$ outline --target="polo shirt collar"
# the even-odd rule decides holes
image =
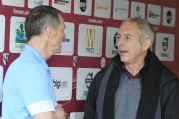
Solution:
[[[41,63],[44,68],[49,71],[50,71],[50,70],[46,62],[42,56],[36,49],[29,45],[25,45],[24,47],[24,51],[30,52],[30,53],[34,55],[34,56],[39,62],[40,63]]]

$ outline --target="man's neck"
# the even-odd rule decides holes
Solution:
[[[28,42],[28,46],[29,45],[36,49],[41,55],[44,59],[46,61],[52,56],[48,54],[51,54],[48,52],[48,48],[46,43],[45,42],[41,42],[41,39],[32,39]]]
[[[143,63],[137,64],[132,64],[134,65],[130,64],[124,64],[124,65],[127,70],[128,71],[134,76],[139,73],[140,69],[144,66],[144,61]]]
[[[139,73],[140,69],[143,69],[141,68],[145,65],[145,61],[144,60],[147,54],[147,51],[143,53],[143,55],[134,62],[132,63],[124,63],[125,68],[134,76]]]

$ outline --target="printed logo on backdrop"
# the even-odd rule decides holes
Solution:
[[[67,50],[72,48],[70,47],[64,47],[66,46],[70,46],[71,42],[70,44],[71,40],[68,38],[64,39],[62,41],[62,51],[60,52],[64,53],[69,51]]]
[[[143,18],[144,20],[145,16],[145,3],[137,2],[133,2],[132,0],[131,5],[131,13],[130,17],[133,18],[131,17],[139,18]]]
[[[84,96],[87,96],[89,88],[93,78],[93,72],[89,72],[87,75],[86,79],[85,77],[85,82],[87,90],[84,90],[83,93]]]
[[[78,62],[78,56],[73,56],[73,62],[74,68],[77,64]]]
[[[28,6],[29,8],[33,8],[37,6],[45,5],[49,5],[49,0],[28,0]]]
[[[60,79],[53,79],[54,87],[55,88],[57,89],[68,88],[68,82],[67,81],[63,81]]]
[[[127,18],[128,18],[129,5],[129,1],[125,0],[114,0],[113,5],[113,19],[122,20],[126,19]]]
[[[175,39],[173,38],[176,37],[172,34],[157,33],[156,36],[156,44],[155,49],[156,47],[155,52],[157,56],[158,56],[159,60],[166,61],[173,61],[174,59],[174,43]]]
[[[168,48],[168,38],[166,37],[164,37],[164,39],[162,43],[163,51],[166,51]]]
[[[118,32],[116,32],[120,29],[119,28],[111,27],[107,27],[107,29],[106,34],[107,32],[106,39],[106,46],[105,53],[106,57],[111,58],[115,56],[117,54],[118,54],[117,38],[118,36],[117,37]]]
[[[150,10],[148,14],[150,18],[155,18],[159,17],[159,15],[154,13],[151,11]]]
[[[65,22],[66,29],[64,30],[66,37],[66,38],[62,40],[61,52],[59,53],[54,54],[56,55],[73,55],[74,43],[74,23],[69,22]]]
[[[83,12],[85,12],[87,8],[87,0],[80,0],[80,3],[79,7],[80,5],[80,10]]]
[[[91,10],[92,6],[92,0],[74,0],[74,12],[75,14],[79,14],[88,16],[92,16],[91,15],[92,8]]]
[[[59,10],[63,12],[70,13],[71,11],[71,0],[52,0],[52,7],[54,7]]]
[[[77,77],[76,92],[76,99],[79,100],[86,100],[86,97],[88,93],[89,88],[93,79],[97,72],[101,71],[100,70],[99,68],[78,68],[77,73]]]
[[[52,78],[54,86],[55,96],[57,101],[64,100],[71,100],[72,92],[72,68],[55,67],[50,67]]]
[[[61,42],[65,43],[69,43],[70,41],[70,39],[63,39],[63,41]]]
[[[60,5],[64,5],[69,4],[69,0],[54,0],[54,3]]]
[[[25,18],[21,17],[17,17],[13,16],[11,17],[10,32],[10,44],[9,42],[10,47],[8,48],[10,48],[10,52],[13,53],[19,53],[23,50],[24,46],[27,42],[27,40],[24,26]]]
[[[60,53],[56,53],[55,55],[68,55],[72,54],[72,48],[73,48],[72,44],[72,40],[70,38],[66,38],[62,40],[62,44],[61,51]]]
[[[16,22],[16,37],[15,37],[15,43],[27,43],[27,38],[26,37],[25,29],[24,29],[24,22],[20,22],[18,21]],[[15,45],[16,48],[23,48],[23,47],[21,47],[21,45],[17,45],[17,44]],[[19,46],[20,46],[20,47]]]
[[[93,78],[93,73],[91,72],[90,71],[87,75],[86,79],[85,77],[86,88],[89,89],[91,83]]]
[[[164,39],[162,43],[162,46],[164,53],[161,53],[161,57],[169,57],[169,53],[164,52],[167,51],[169,43],[168,45],[168,38],[166,37],[164,37]]]
[[[175,8],[163,7],[163,12],[162,25],[166,26],[175,27],[175,26],[176,22],[175,24],[176,20],[176,9]]]
[[[0,52],[3,52],[4,50],[4,46],[5,32],[5,16],[4,15],[0,15],[0,27],[1,25],[0,34]]]
[[[166,19],[167,23],[169,23],[170,24],[172,20],[172,15],[171,11],[168,11],[166,15]]]
[[[34,3],[34,5],[39,6],[43,5],[43,0],[35,0]]]
[[[117,50],[112,50],[112,54],[118,54],[117,39],[117,37],[116,39],[117,31],[114,36],[113,42],[114,48]]]
[[[115,7],[117,8],[114,8],[116,12],[119,11],[123,11],[125,12],[129,11],[125,8],[119,7]]]
[[[97,17],[106,18],[110,18],[111,12],[111,0],[95,0],[95,1],[94,5],[95,3],[94,9],[95,7],[94,12],[94,16]]]
[[[4,65],[7,65],[9,58],[9,53],[3,53],[3,61]]]
[[[96,36],[96,32],[95,29],[86,29],[86,43],[87,49],[86,47],[86,52],[93,53],[94,53],[95,43]]]
[[[96,9],[103,10],[109,10],[109,6],[102,6],[98,4],[96,4]]]
[[[88,25],[84,24],[80,24],[79,26],[78,39],[78,55],[81,56],[99,57],[102,55],[102,32],[103,30],[102,26]]]
[[[161,17],[160,19],[161,13],[161,6],[150,4],[148,4],[148,5],[147,9],[148,7],[147,12],[147,20],[152,24],[160,25],[160,21]]]
[[[140,12],[140,6],[138,4],[136,8],[137,14],[135,17],[137,18],[141,18],[141,16],[139,12]]]
[[[24,7],[24,1],[26,0],[2,0],[2,4],[4,5],[13,6]]]
[[[103,56],[101,59],[101,63],[100,63],[102,68],[104,68],[106,64],[106,60]]]

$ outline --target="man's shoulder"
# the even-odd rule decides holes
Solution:
[[[22,76],[23,78],[23,76],[31,74],[31,75],[35,73],[42,74],[43,74],[43,71],[45,74],[45,71],[43,67],[39,64],[35,62],[30,62],[26,60],[22,60],[22,59],[18,57],[18,58],[11,63],[6,73],[5,78],[4,80],[7,81],[5,80],[13,81],[11,80],[21,79]]]
[[[32,60],[34,59],[27,60],[20,57],[19,57],[13,61],[10,65],[8,69],[9,70],[14,72],[18,72],[22,70],[24,71],[26,71],[22,69],[24,69],[34,67],[39,67],[40,65],[34,61]],[[35,68],[34,70],[36,70]]]
[[[103,77],[108,69],[109,69],[109,65],[108,67],[106,67],[102,69],[98,72],[96,76],[102,76]]]
[[[169,78],[173,79],[171,78],[176,78],[176,76],[173,71],[164,65],[162,67],[162,76],[166,77],[164,78],[168,78],[171,79]]]
[[[168,81],[168,85],[170,83],[174,83],[179,82],[178,78],[176,76],[173,71],[164,65],[163,65],[162,69],[161,78],[161,85],[166,84],[167,84]]]
[[[102,69],[96,74],[95,78],[95,82],[98,84],[100,84],[108,70],[109,70],[110,66],[108,66]],[[111,73],[111,72],[110,71],[110,73]]]
[[[10,67],[18,67],[16,66],[21,67],[23,67],[30,64],[36,63],[37,60],[36,59],[34,56],[26,52],[22,51],[22,52],[10,65]]]

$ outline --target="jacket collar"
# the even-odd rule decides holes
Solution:
[[[161,65],[165,68],[162,69],[163,74],[162,72],[161,82],[161,86],[165,83],[176,78],[175,74],[173,72],[163,65]],[[161,63],[158,58],[155,54],[156,53],[154,53],[149,50],[148,50],[147,54],[144,60],[145,61],[145,65],[144,66],[140,71],[140,72],[144,70],[148,71],[149,66],[150,66],[152,56],[153,57],[157,60],[156,61]],[[122,68],[123,62],[121,62],[120,57],[120,55],[118,54],[112,58],[112,62],[116,68],[118,68],[121,72],[122,70]],[[168,73],[165,73],[166,72]]]
[[[122,65],[125,63],[121,62],[120,57],[120,55],[118,54],[112,58],[112,61],[114,65],[115,66],[119,69],[121,70],[122,69]],[[151,53],[153,53],[149,50],[144,60],[145,60],[145,64],[144,67],[147,68],[148,68],[150,61]]]

